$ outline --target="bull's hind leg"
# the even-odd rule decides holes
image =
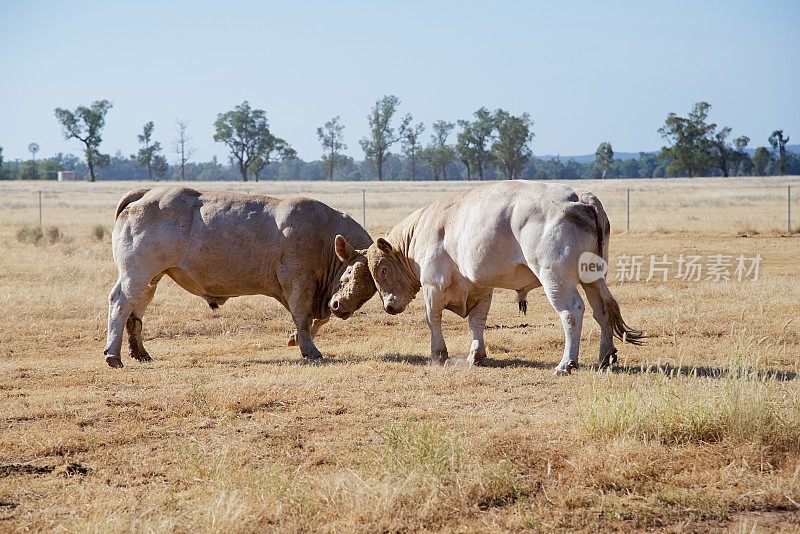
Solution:
[[[116,283],[109,296],[109,308],[107,342],[104,354],[109,366],[118,368],[123,366],[120,356],[124,329],[131,314],[140,303],[152,277],[148,277],[142,280],[126,278],[121,276]]]
[[[129,356],[139,361],[150,361],[151,357],[143,345],[142,330],[142,320],[147,307],[151,302],[154,296],[160,276],[152,280],[133,309],[126,323],[126,328],[128,336],[129,348]]]
[[[541,277],[545,293],[550,303],[560,316],[565,336],[565,346],[562,358],[555,371],[557,375],[569,374],[573,369],[577,369],[578,365],[579,347],[584,309],[584,305],[577,289],[577,283],[568,285],[551,279]]]
[[[609,317],[601,296],[599,283],[595,282],[594,283],[582,284],[593,313],[594,320],[600,325],[601,335],[598,360],[600,369],[604,369],[615,363],[617,359],[616,352],[613,341],[613,331],[609,321]]]
[[[492,299],[493,291],[491,291],[475,304],[468,314],[468,322],[473,338],[470,349],[468,359],[469,364],[480,365],[487,356],[484,339],[484,331]]]

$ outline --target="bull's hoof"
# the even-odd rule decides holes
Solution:
[[[482,367],[486,367],[487,365],[486,361],[486,357],[481,357],[483,358],[472,359],[468,359],[468,362],[473,366]]]
[[[132,353],[131,352],[130,357],[140,362],[148,362],[152,361],[152,359],[148,352],[144,352],[146,353]]]
[[[618,359],[617,354],[617,349],[614,349],[599,361],[599,370],[603,371],[613,367],[617,363]]]
[[[569,362],[565,367],[560,365],[555,368],[554,375],[557,376],[565,376],[570,375],[573,370],[577,370],[578,366],[576,362]]]
[[[120,356],[108,355],[105,358],[108,365],[113,368],[123,368],[123,364]]]
[[[323,361],[323,357],[322,354],[317,351],[316,353],[303,354],[301,355],[303,359],[304,360],[310,363],[318,363]]]

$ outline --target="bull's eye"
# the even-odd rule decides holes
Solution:
[[[382,267],[379,272],[382,277],[385,277],[387,273],[387,269],[384,267]]]

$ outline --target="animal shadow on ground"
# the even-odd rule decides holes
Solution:
[[[552,369],[554,364],[528,360],[524,360],[516,358],[502,359],[487,358],[480,363],[479,367],[492,368],[521,367],[539,369]],[[380,358],[381,362],[404,363],[421,366],[432,365],[428,357],[418,355],[402,354],[388,354]],[[457,367],[469,365],[465,357],[449,357],[444,367]]]
[[[320,360],[309,360],[300,357],[296,358],[266,359],[244,359],[240,360],[230,359],[219,359],[213,360],[213,363],[220,364],[235,368],[240,367],[246,367],[260,365],[265,365],[282,366],[287,365],[310,366],[320,366],[346,363],[346,361],[338,358],[325,357]]]
[[[704,366],[695,367],[685,366],[674,366],[670,364],[652,364],[648,365],[632,365],[616,366],[610,371],[617,374],[660,374],[671,378],[678,377],[690,377],[720,379],[728,377],[750,377],[758,379],[768,379],[785,382],[795,380],[799,377],[796,372],[787,370],[765,369],[733,369]],[[586,367],[595,370],[599,369],[597,363]]]

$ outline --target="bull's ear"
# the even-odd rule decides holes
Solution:
[[[383,252],[388,253],[392,252],[392,247],[390,243],[386,240],[383,238],[378,238],[376,242],[377,248]]]
[[[343,236],[337,235],[335,239],[334,247],[336,255],[339,259],[341,261],[345,263],[349,261],[352,257],[354,253],[354,249],[347,241]]]

